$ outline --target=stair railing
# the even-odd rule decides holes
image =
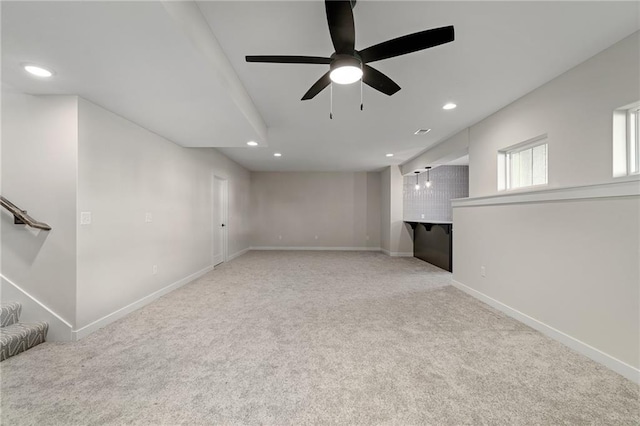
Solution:
[[[14,224],[18,224],[25,225],[35,228],[48,231],[51,230],[51,227],[45,223],[36,221],[28,215],[26,210],[22,210],[8,200],[4,197],[0,195],[0,204],[10,212],[14,217]]]

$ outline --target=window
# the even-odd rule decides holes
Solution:
[[[613,116],[613,176],[618,177],[632,175],[640,173],[640,102],[635,103],[615,110]]]
[[[548,151],[547,136],[543,135],[538,137],[498,151],[498,190],[509,190],[540,185],[545,185],[548,183],[547,160]]]

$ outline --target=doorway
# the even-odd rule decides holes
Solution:
[[[214,175],[213,188],[213,265],[214,267],[226,261],[227,257],[228,229],[227,219],[228,219],[228,180]]]

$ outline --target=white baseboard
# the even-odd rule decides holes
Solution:
[[[394,257],[413,257],[415,253],[411,252],[392,252],[385,249],[381,249],[381,251],[389,256]]]
[[[73,340],[72,329],[72,325],[26,291],[4,276],[0,274],[1,287],[0,291],[3,301],[10,302],[19,302],[22,306],[22,311],[20,317],[20,322],[34,322],[43,321],[49,323],[49,328],[46,341],[68,342]]]
[[[452,284],[457,288],[515,319],[531,327],[545,335],[567,346],[577,352],[601,364],[640,385],[640,370],[597,349],[540,321],[506,305],[501,302],[490,297],[457,281],[452,280]]]
[[[374,251],[378,252],[382,249],[378,247],[325,247],[303,246],[256,246],[249,249],[258,251],[271,250],[296,251]]]
[[[247,253],[247,252],[251,250],[250,246],[249,248],[244,249],[233,254],[229,256],[228,256],[226,261],[228,262]]]
[[[162,296],[196,279],[213,270],[213,266],[209,266],[167,286],[136,301],[101,318],[79,329],[72,331],[73,336],[73,340],[78,340],[111,323],[144,306],[152,302]]]

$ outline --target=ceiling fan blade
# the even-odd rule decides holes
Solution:
[[[304,95],[301,100],[308,100],[313,98],[331,83],[330,77],[329,76],[329,72],[327,72],[315,83],[313,85]]]
[[[282,63],[305,64],[330,64],[331,60],[330,58],[319,57],[303,56],[246,56],[246,62],[274,63]]]
[[[340,0],[325,0],[325,6],[329,30],[334,48],[336,53],[341,54],[353,54],[355,43],[355,32],[354,21],[351,2]]]
[[[390,96],[394,94],[401,89],[396,83],[384,74],[373,68],[367,65],[364,65],[363,82],[373,88],[385,94]]]
[[[406,54],[444,44],[454,40],[454,26],[448,26],[411,34],[374,45],[359,52],[362,59],[365,63],[381,60]]]

